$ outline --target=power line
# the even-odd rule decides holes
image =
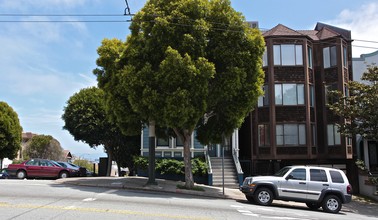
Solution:
[[[134,14],[16,14],[9,13],[5,14],[0,14],[0,17],[105,17],[128,16],[134,16]]]

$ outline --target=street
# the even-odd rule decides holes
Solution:
[[[281,202],[269,207],[257,206],[243,200],[237,201],[229,199],[217,199],[186,195],[179,195],[171,193],[156,193],[144,191],[134,191],[122,189],[113,189],[98,187],[89,187],[60,184],[54,180],[12,180],[0,180],[0,219],[106,219],[199,219],[203,220],[220,219],[285,219],[289,220],[320,219],[338,219],[342,220],[369,219],[377,219],[377,216],[359,214],[343,209],[338,215],[330,214],[320,211],[312,211],[303,206],[292,206]]]

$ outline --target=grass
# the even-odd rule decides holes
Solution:
[[[188,188],[184,185],[177,184],[176,187],[179,189],[191,190],[198,191],[205,191],[202,187],[198,186],[194,186],[193,188]]]

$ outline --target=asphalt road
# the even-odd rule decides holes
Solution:
[[[53,180],[0,180],[0,219],[83,219],[162,219],[197,219],[201,220],[222,219],[280,219],[284,220],[329,219],[351,220],[362,219],[378,219],[377,216],[371,216],[345,211],[335,215],[317,211],[312,211],[303,206],[294,206],[277,203],[269,208],[250,204],[244,200],[216,199],[185,195],[179,195],[171,193],[156,193],[141,191],[133,191],[122,189],[114,189],[95,187],[86,187],[60,184]]]

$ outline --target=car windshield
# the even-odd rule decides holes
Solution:
[[[283,177],[291,168],[289,167],[285,167],[283,168],[274,174],[273,176]]]

